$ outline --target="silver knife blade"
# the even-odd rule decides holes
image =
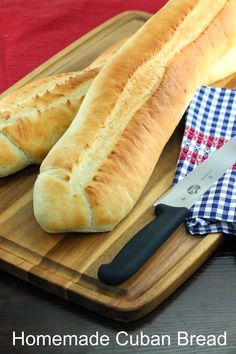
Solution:
[[[203,162],[199,165],[190,173],[181,180],[175,185],[162,197],[155,202],[154,205],[155,206],[161,203],[176,207],[185,207],[189,209],[194,205],[196,201],[200,199],[203,195],[219,178],[223,176],[227,169],[231,167],[236,161],[236,136],[226,143],[220,148],[214,152]]]
[[[117,285],[125,281],[139,270],[144,264],[154,253],[171,235],[181,223],[183,223],[188,214],[191,207],[233,164],[236,160],[236,136],[222,147],[210,155],[210,157],[198,166],[178,183],[174,186],[162,197],[154,204],[156,217],[133,237],[118,253],[110,263],[100,265],[98,272],[98,278],[104,283],[110,285]]]

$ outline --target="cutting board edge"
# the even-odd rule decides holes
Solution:
[[[203,259],[203,254],[196,267],[189,274],[174,287],[161,299],[156,299],[156,292],[152,294],[150,293],[155,286],[149,288],[141,295],[149,294],[148,302],[142,303],[141,300],[142,295],[138,299],[135,304],[133,299],[124,303],[117,301],[115,307],[109,304],[110,308],[106,306],[106,303],[97,302],[96,294],[95,292],[94,297],[84,296],[82,290],[81,293],[77,293],[75,289],[81,288],[81,285],[77,284],[74,288],[67,290],[54,282],[54,284],[50,283],[43,279],[40,281],[41,278],[40,274],[42,270],[37,264],[32,264],[26,260],[7,252],[5,252],[2,259],[0,258],[0,267],[15,276],[25,281],[37,286],[58,296],[94,311],[104,316],[104,308],[108,318],[109,317],[121,321],[129,322],[134,321],[144,316],[155,308],[186,280],[193,272],[201,266],[204,262],[222,242],[220,237],[212,243],[212,248],[206,251]],[[79,45],[96,34],[102,28],[107,28],[118,19],[124,15],[127,19],[133,17],[135,19],[138,14],[142,20],[147,19],[151,16],[148,13],[134,10],[122,13],[110,19],[73,43],[52,57],[0,95],[0,98],[28,82],[32,80],[37,76],[43,73],[45,69],[61,59],[61,55],[65,56],[67,52],[73,51],[75,47]],[[33,274],[30,272],[34,267]],[[47,288],[49,284],[51,288]],[[129,306],[131,302],[133,306]],[[88,292],[91,296],[91,291]],[[129,307],[127,310],[127,303]],[[37,283],[38,278],[39,282]]]
[[[109,298],[104,294],[99,293],[100,301],[98,301],[96,292],[88,289],[81,286],[78,279],[67,288],[63,287],[60,282],[63,278],[60,275],[53,273],[53,283],[51,273],[45,269],[41,269],[38,264],[32,264],[26,260],[23,260],[18,256],[1,249],[1,253],[5,255],[5,259],[0,258],[0,268],[17,277],[29,283],[66,300],[95,312],[103,316],[122,322],[133,322],[138,320],[149,314],[161,304],[191,276],[216,250],[221,244],[223,240],[222,234],[214,234],[214,237],[208,235],[198,244],[197,244],[189,254],[165,274],[164,278],[168,278],[172,273],[175,274],[175,281],[162,288],[161,293],[158,287],[159,283],[155,284],[139,297],[136,299],[116,298],[115,305],[111,304],[107,308],[105,298]],[[185,258],[192,257],[192,262],[195,256],[198,259],[193,262],[192,267],[186,267],[189,262],[185,262]],[[176,278],[176,270],[182,263],[186,269],[184,273],[183,268]],[[204,247],[202,243],[206,243],[204,252],[199,255],[198,251],[199,247]]]

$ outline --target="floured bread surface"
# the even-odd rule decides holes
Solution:
[[[72,231],[109,231],[122,220],[134,206],[149,178],[164,146],[180,120],[192,96],[208,69],[231,48],[236,39],[236,25],[235,20],[236,10],[235,1],[219,0],[171,0],[160,12],[155,15],[129,40],[120,49],[101,71],[91,86],[75,119],[67,131],[50,152],[44,161],[34,189],[34,210],[37,220],[44,229],[51,232]],[[64,205],[63,213],[60,203]],[[83,201],[78,203],[78,197]]]

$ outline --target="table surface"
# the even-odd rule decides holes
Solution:
[[[0,352],[5,353],[79,353],[101,353],[101,347],[54,347],[41,347],[36,350],[34,347],[23,348],[12,346],[12,331],[19,334],[22,330],[27,334],[75,334],[79,335],[84,334],[88,335],[98,331],[100,335],[107,334],[110,338],[110,346],[102,348],[102,353],[126,353],[130,352],[141,353],[192,353],[215,353],[232,354],[236,352],[236,238],[227,235],[223,244],[217,252],[177,291],[157,309],[148,316],[134,323],[121,323],[110,320],[74,305],[24,282],[0,270]],[[154,334],[169,334],[173,340],[170,347],[156,347],[152,346],[135,348],[130,346],[120,347],[115,341],[115,337],[118,331],[125,331],[132,335],[138,334],[142,331],[150,336]],[[176,333],[181,330],[194,334],[220,334],[227,330],[227,347],[207,347],[202,348],[198,346],[178,347],[176,341]]]
[[[113,353],[174,353],[235,354],[236,350],[236,247],[236,237],[226,237],[223,245],[185,284],[151,314],[143,319],[129,324],[114,322],[65,301],[26,283],[0,270],[0,352],[5,354],[10,353]],[[113,1],[103,0],[103,6],[96,6],[101,0],[80,1],[74,0],[67,1],[57,0],[53,2],[43,0],[39,3],[28,0],[11,1],[4,0],[0,7],[1,30],[4,46],[1,50],[5,53],[0,62],[1,75],[0,82],[0,92],[69,43],[100,23],[119,12],[133,8],[153,12],[166,2],[166,0],[149,0],[143,1],[139,0],[127,2],[120,0]],[[219,334],[227,330],[228,344],[226,348],[177,347],[175,339],[171,347],[160,348],[152,347],[119,347],[114,340],[117,332],[122,330],[134,335],[142,331],[150,336],[154,334],[167,334],[176,339],[176,332],[182,330],[187,331],[192,334]],[[12,331],[19,333],[24,330],[26,334],[85,334],[89,335],[98,330],[100,335],[105,334],[109,335],[111,342],[108,347],[101,348],[91,347],[79,349],[74,347],[54,348],[12,347]],[[85,6],[89,11],[84,22]],[[65,5],[68,9],[65,16]]]

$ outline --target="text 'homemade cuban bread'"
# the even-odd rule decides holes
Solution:
[[[41,227],[50,232],[75,231],[109,231],[122,220],[134,206],[145,186],[166,143],[180,120],[196,89],[203,81],[209,68],[229,51],[236,39],[236,0],[171,0],[160,12],[155,15],[130,39],[120,49],[101,71],[91,86],[75,119],[67,131],[50,152],[41,167],[41,172],[37,179],[34,190],[34,213]]]

